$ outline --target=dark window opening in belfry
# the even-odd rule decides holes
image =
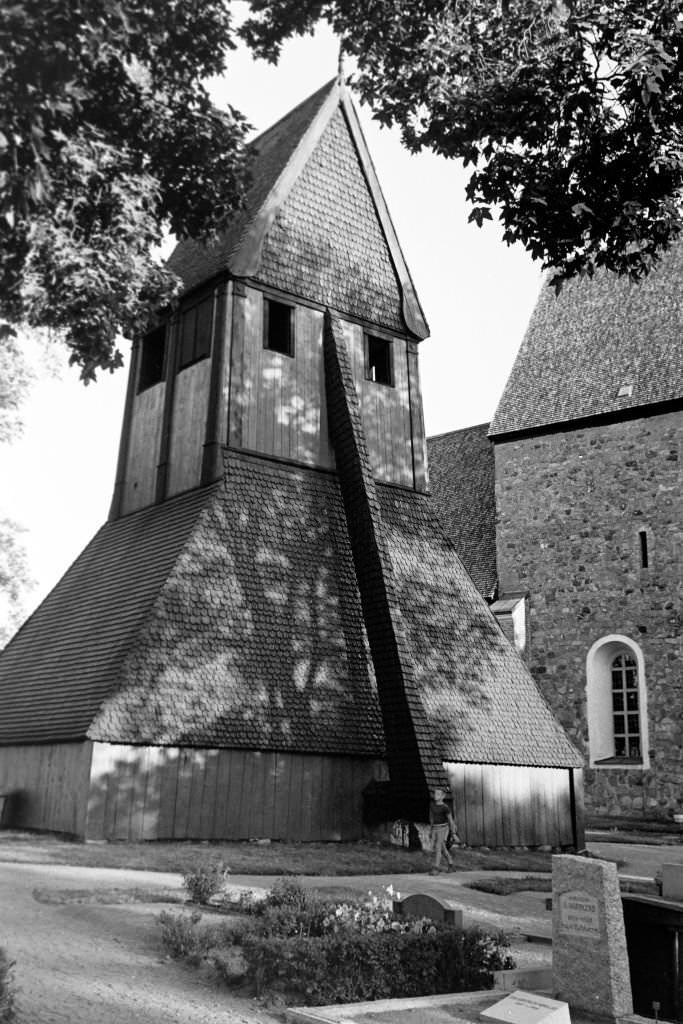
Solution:
[[[163,380],[166,342],[166,330],[163,326],[150,331],[144,336],[141,348],[140,369],[138,381],[138,392],[143,391]]]
[[[392,374],[391,341],[379,337],[368,335],[366,341],[366,378],[374,382],[390,386],[393,384]]]
[[[275,300],[266,299],[264,310],[264,329],[265,347],[268,349],[290,357],[294,355],[293,307]]]

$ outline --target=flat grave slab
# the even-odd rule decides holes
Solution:
[[[530,991],[516,991],[480,1013],[481,1020],[500,1024],[570,1024],[569,1008],[567,1003],[549,998]]]

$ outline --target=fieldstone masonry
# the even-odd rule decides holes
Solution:
[[[496,442],[497,555],[500,593],[530,592],[530,669],[557,716],[588,762],[588,730],[586,716],[586,657],[592,645],[604,635],[626,635],[640,647],[644,656],[649,728],[650,768],[615,766],[588,769],[585,776],[587,809],[598,815],[667,818],[679,804],[683,755],[683,652],[680,642],[683,619],[679,581],[683,576],[683,517],[681,513],[680,410],[615,422],[566,429]],[[638,533],[647,530],[649,566],[642,569]]]
[[[616,864],[568,855],[553,856],[553,981],[555,997],[568,1002],[571,1009],[612,1020],[633,1012],[630,976],[620,891]]]

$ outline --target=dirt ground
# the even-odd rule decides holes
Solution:
[[[46,900],[46,893],[75,889],[137,887],[178,888],[178,877],[148,873],[4,863],[0,867],[0,942],[16,962],[15,975],[18,988],[18,1024],[174,1024],[273,1024],[275,1019],[253,1001],[233,997],[225,988],[218,988],[198,971],[165,958],[159,942],[159,930],[153,919],[165,904],[128,904],[111,906]],[[33,898],[33,890],[39,890],[40,900]]]

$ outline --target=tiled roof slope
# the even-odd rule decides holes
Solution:
[[[403,313],[403,294],[388,244],[343,107],[351,102],[340,94],[335,108],[298,174],[273,207],[273,217],[248,276],[263,284],[403,332],[407,328]],[[253,182],[247,196],[246,208],[217,244],[207,247],[190,240],[179,243],[167,263],[190,289],[225,269],[243,277],[241,266],[245,238],[264,211],[264,205],[281,174],[287,170],[288,164],[335,86],[325,86],[251,144]]]
[[[259,276],[264,283],[401,331],[405,329],[401,309],[401,296],[390,254],[342,109],[338,107],[269,231],[264,245]]]
[[[252,183],[246,196],[244,209],[215,244],[207,246],[190,239],[179,242],[168,260],[168,265],[183,281],[188,290],[230,266],[230,258],[236,250],[245,231],[258,212],[329,93],[332,83],[328,83],[250,143],[248,148],[252,157]]]
[[[122,664],[141,624],[157,596],[214,488],[196,491],[105,524],[0,656],[0,744],[83,739],[102,700],[118,682]]]
[[[489,423],[434,436],[427,439],[431,494],[439,513],[443,532],[453,543],[461,560],[484,598],[490,600],[497,582],[495,519],[495,471],[493,447],[488,438]]]
[[[384,736],[338,484],[333,475],[278,464],[235,453],[226,453],[225,476],[219,491],[205,509],[187,545],[158,598],[137,645],[125,664],[120,688],[105,704],[88,734],[94,739],[135,743],[287,750],[372,756],[384,754]]]
[[[441,535],[436,513],[429,496],[385,486],[378,486],[383,527],[389,547],[403,625],[411,650],[425,716],[429,725],[434,752],[438,760],[552,767],[580,767],[583,762],[542,697],[524,663],[509,644],[457,556],[451,542]]]
[[[557,299],[552,288],[544,285],[518,355],[492,423],[491,435],[499,435],[683,398],[683,244],[678,244],[665,254],[659,267],[637,285],[607,272],[598,272],[592,280],[577,280],[567,283]],[[620,388],[631,385],[633,393],[619,397]]]

